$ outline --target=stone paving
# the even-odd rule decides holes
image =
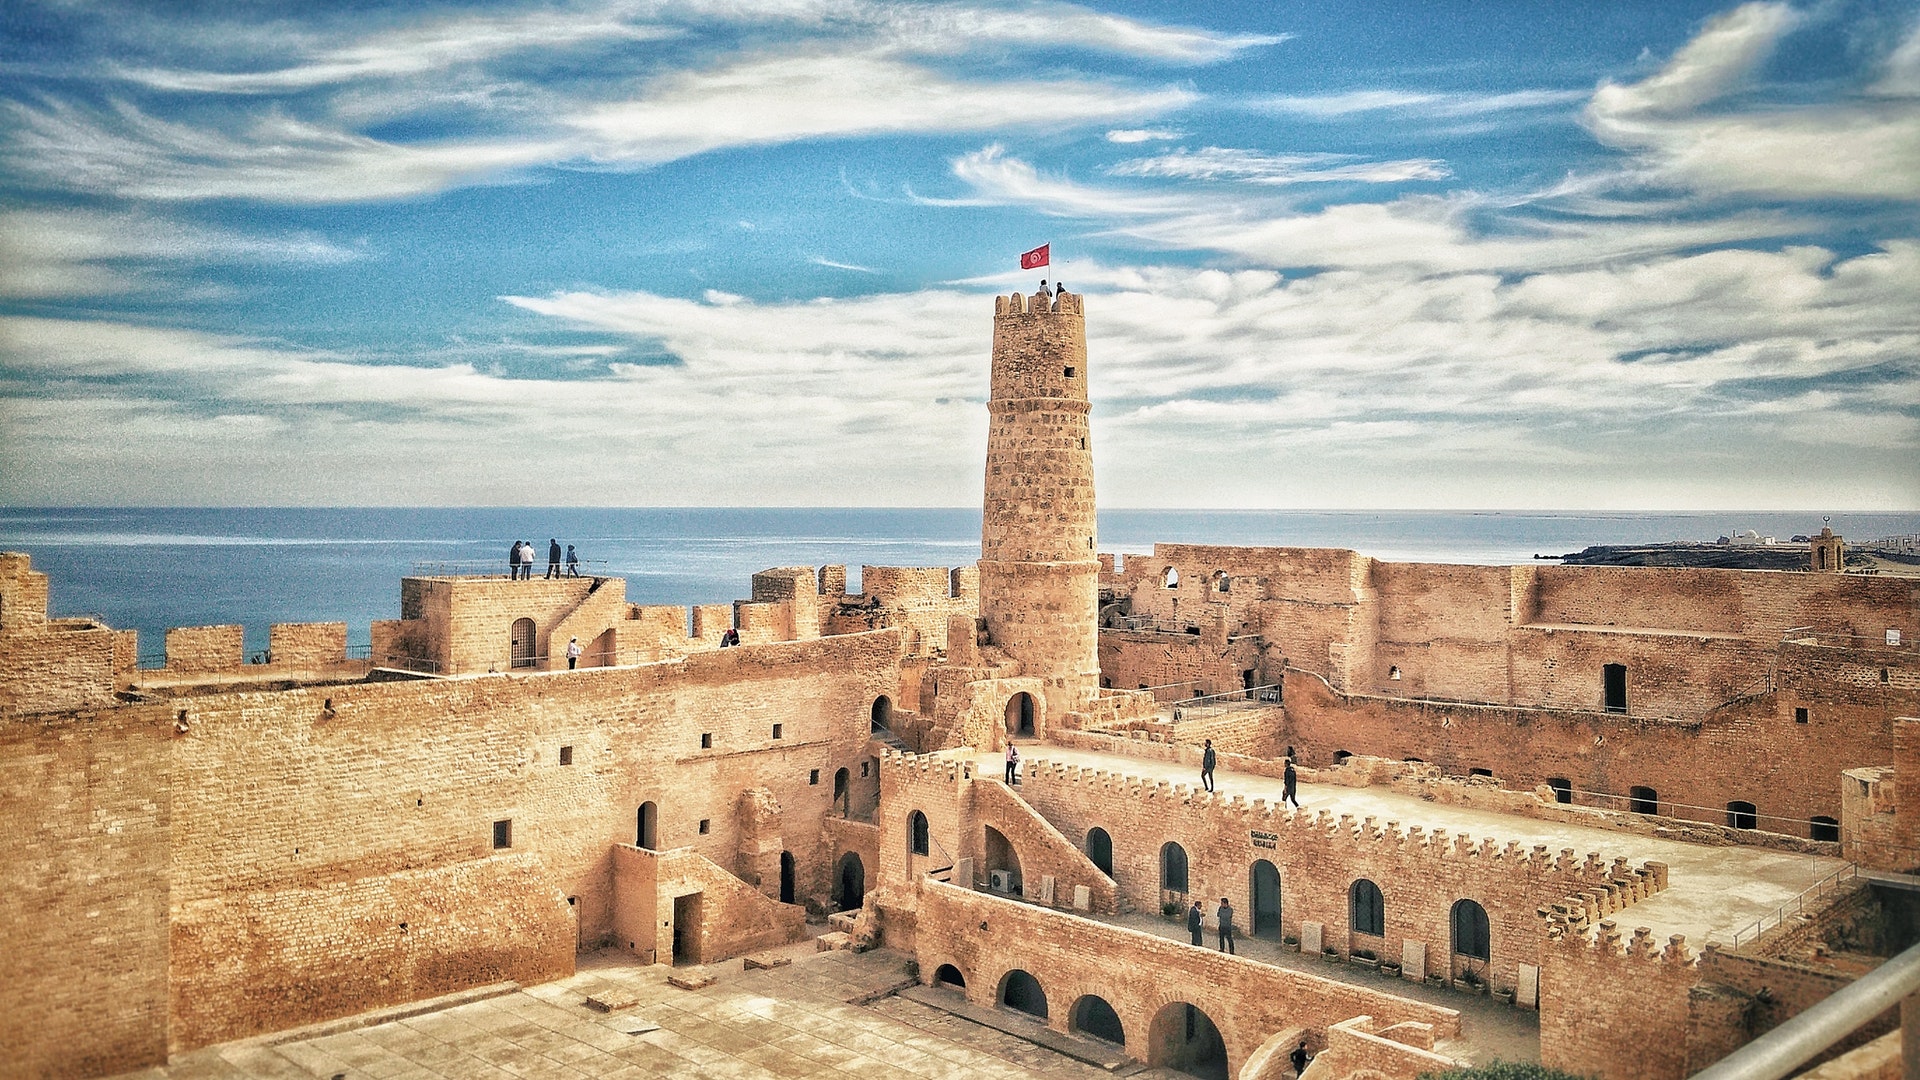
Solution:
[[[1524,848],[1543,843],[1553,853],[1569,847],[1581,856],[1596,851],[1606,860],[1625,855],[1635,867],[1648,860],[1664,862],[1670,867],[1670,889],[1626,909],[1617,918],[1624,929],[1648,925],[1663,944],[1669,934],[1683,934],[1696,950],[1710,940],[1730,944],[1734,933],[1787,903],[1831,873],[1847,866],[1842,859],[1738,845],[1712,846],[1433,802],[1382,787],[1355,788],[1302,782],[1297,793],[1306,813],[1354,814],[1356,821],[1374,817],[1379,825],[1395,820],[1404,827],[1443,828],[1451,835],[1519,842]],[[1023,747],[1023,758],[1079,766],[1199,787],[1198,770],[1172,762],[1034,743]],[[1223,771],[1216,772],[1216,790],[1278,805],[1283,783],[1278,779]],[[1000,777],[1004,761],[997,754],[986,754],[976,766],[976,775]]]
[[[868,1006],[852,1004],[905,982],[907,956],[890,950],[817,952],[809,940],[777,951],[793,963],[768,970],[744,971],[739,959],[712,966],[715,984],[693,992],[668,986],[668,967],[632,965],[619,952],[582,956],[578,972],[569,978],[386,1023],[278,1043],[271,1037],[210,1047],[174,1057],[167,1065],[124,1075],[120,1080],[584,1080],[637,1080],[644,1077],[705,1077],[720,1080],[807,1080],[832,1077],[899,1078],[903,1080],[1095,1080],[1116,1075],[922,1004],[886,995]],[[589,1009],[586,998],[604,994],[637,1002],[608,1014]],[[1171,1078],[1162,1070],[1136,1070],[1132,1076]],[[631,1035],[617,1029],[654,1026],[658,1029]]]

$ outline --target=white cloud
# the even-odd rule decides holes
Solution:
[[[1715,194],[1749,194],[1792,199],[1920,199],[1920,103],[1891,96],[1787,107],[1749,106],[1712,112],[1706,108],[1746,84],[1783,38],[1803,23],[1803,16],[1782,4],[1753,2],[1713,20],[1655,74],[1635,84],[1602,83],[1583,115],[1588,126],[1603,143],[1643,155],[1668,182]],[[1891,58],[1880,86],[1902,86],[1905,44]]]
[[[1115,129],[1107,132],[1105,137],[1107,141],[1119,144],[1131,144],[1152,141],[1174,140],[1181,137],[1182,132],[1152,129]]]
[[[214,227],[180,222],[142,212],[74,209],[21,209],[0,211],[0,296],[31,297],[77,296],[176,287],[172,280],[150,271],[148,264],[292,263],[329,264],[354,260],[360,253],[308,234],[250,235]]]
[[[1520,110],[1549,108],[1579,102],[1588,96],[1586,91],[1534,89],[1484,94],[1452,92],[1428,92],[1391,89],[1368,89],[1316,95],[1284,95],[1249,98],[1243,103],[1247,108],[1328,120],[1368,112],[1395,112],[1428,117],[1457,118]]]
[[[1432,159],[1410,159],[1391,161],[1367,161],[1349,154],[1273,154],[1234,148],[1207,147],[1197,150],[1180,149],[1149,158],[1130,159],[1111,166],[1107,172],[1117,176],[1240,180],[1253,183],[1277,185],[1318,182],[1390,183],[1414,180],[1440,180],[1451,175],[1444,162]]]
[[[643,163],[665,161],[721,147],[896,132],[955,132],[1031,126],[1050,127],[1123,116],[1148,115],[1184,106],[1195,99],[1193,92],[1174,88],[1145,91],[1089,80],[963,82],[877,55],[762,56],[713,70],[677,73],[657,80],[639,100],[589,109],[568,118],[568,123],[591,137],[591,151],[602,159]]]

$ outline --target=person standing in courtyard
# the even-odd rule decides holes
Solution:
[[[1305,1069],[1311,1060],[1306,1049],[1307,1043],[1303,1038],[1290,1054],[1290,1061],[1296,1077],[1303,1075]]]
[[[1193,900],[1187,913],[1187,927],[1190,933],[1192,946],[1203,947],[1203,914],[1199,900]]]
[[[1207,739],[1203,750],[1201,771],[1204,790],[1208,792],[1214,792],[1214,773],[1217,762],[1217,756],[1211,740]]]
[[[1297,777],[1294,760],[1290,757],[1286,759],[1283,774],[1283,791],[1281,805],[1291,802],[1296,809],[1300,809],[1301,805],[1296,795]]]
[[[574,545],[568,544],[566,550],[566,573],[568,577],[579,577],[578,571],[579,559]]]
[[[1019,757],[1017,749],[1010,739],[1007,744],[1005,758],[1005,781],[1009,786],[1016,785],[1018,781],[1017,776]]]
[[[1217,913],[1219,950],[1236,955],[1233,919],[1234,912],[1228,898],[1223,895]]]
[[[578,641],[577,637],[571,637],[566,650],[569,670],[574,670],[577,666],[577,662],[584,650]]]
[[[559,579],[562,575],[562,548],[556,538],[550,538],[546,579]]]

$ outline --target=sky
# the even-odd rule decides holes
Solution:
[[[583,0],[574,4],[8,2],[0,7],[0,505],[978,505],[994,295],[1054,279],[1085,295],[1099,501],[1115,508],[1920,509],[1920,3],[1024,3],[849,0]],[[1018,255],[1046,242],[1053,264],[1023,273]]]

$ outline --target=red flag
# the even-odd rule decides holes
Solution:
[[[1050,259],[1050,244],[1043,244],[1042,246],[1020,255],[1020,265],[1023,270],[1029,270],[1049,265]]]

